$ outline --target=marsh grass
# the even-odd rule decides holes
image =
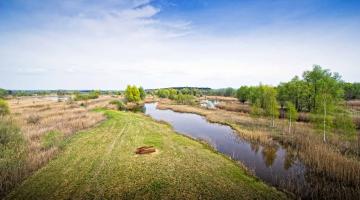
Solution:
[[[61,143],[63,140],[64,136],[61,132],[53,130],[43,135],[41,139],[41,143],[43,147],[43,148],[48,149],[52,147],[58,147]]]
[[[286,195],[265,184],[258,179],[247,174],[245,170],[232,161],[221,154],[215,153],[205,145],[196,141],[175,133],[169,125],[156,122],[149,117],[138,113],[115,111],[104,111],[109,118],[99,126],[79,133],[70,139],[61,154],[38,172],[29,178],[8,196],[8,199],[108,199],[236,199],[287,199]],[[156,153],[144,155],[138,155],[134,152],[138,147],[150,145],[157,149]]]
[[[105,120],[105,116],[100,113],[90,111],[96,108],[102,107],[106,107],[113,98],[108,96],[103,96],[96,99],[86,101],[86,108],[79,105],[85,101],[73,102],[60,102],[53,100],[49,100],[45,98],[28,97],[13,99],[8,101],[12,116],[12,121],[1,119],[1,140],[5,140],[5,136],[2,132],[5,130],[12,130],[21,140],[17,139],[16,145],[8,146],[2,146],[2,155],[6,162],[1,161],[2,172],[1,177],[1,195],[3,196],[23,180],[41,167],[48,163],[60,150],[64,141],[75,133],[81,130],[87,129]],[[5,127],[18,127],[14,128],[3,128]],[[12,125],[5,126],[7,123]]]
[[[218,109],[219,110],[209,110],[194,106],[176,105],[168,101],[161,101],[158,105],[158,109],[170,109],[179,112],[193,113],[202,115],[209,121],[229,125],[242,137],[246,140],[268,146],[271,146],[277,143],[287,146],[297,152],[297,154],[302,162],[308,167],[309,183],[314,185],[306,188],[310,191],[304,191],[304,188],[285,187],[290,191],[302,193],[306,197],[316,197],[321,198],[332,197],[343,198],[350,197],[355,198],[359,194],[360,176],[360,162],[356,154],[358,146],[356,135],[351,135],[328,134],[328,143],[322,142],[321,134],[308,123],[297,122],[291,135],[287,130],[288,125],[286,120],[276,120],[276,126],[273,128],[269,126],[269,121],[262,118],[252,118],[248,115],[244,113],[235,112]],[[321,183],[319,179],[326,183]]]
[[[21,133],[20,129],[10,117],[0,117],[0,198],[4,197],[4,195],[12,189],[23,177],[25,171],[24,167],[25,163],[26,149],[26,143],[25,139]]]

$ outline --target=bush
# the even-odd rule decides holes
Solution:
[[[195,97],[191,95],[188,95],[180,94],[175,97],[177,98],[175,98],[177,103],[180,104],[188,105],[192,105],[196,104],[195,99]]]
[[[26,147],[25,140],[19,129],[13,122],[10,118],[0,117],[0,179],[0,199],[16,185],[22,178],[24,170],[25,159],[26,153]]]
[[[335,115],[334,122],[334,127],[337,133],[349,135],[354,135],[356,132],[356,128],[352,118],[350,114],[346,110],[338,109]]]
[[[61,132],[57,131],[51,131],[42,136],[41,141],[42,146],[47,149],[52,147],[56,147],[60,145],[60,144],[63,139],[63,134]]]
[[[143,87],[139,87],[140,96],[141,100],[144,100],[146,96],[146,92],[144,91]]]
[[[0,99],[0,116],[4,116],[10,113],[8,105],[6,101],[2,99]]]
[[[33,114],[31,114],[27,119],[27,123],[32,124],[37,124],[40,120],[40,116]]]
[[[4,89],[0,88],[0,98],[4,98],[8,95],[8,91]]]
[[[86,100],[93,99],[97,99],[99,97],[100,93],[99,91],[93,91],[87,94],[76,93],[75,96],[74,100],[77,101]]]
[[[114,100],[110,102],[110,104],[118,106],[117,107],[117,109],[123,111],[121,110],[126,110],[126,106],[125,105],[122,101],[118,100]]]

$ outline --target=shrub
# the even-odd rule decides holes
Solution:
[[[189,105],[193,105],[197,102],[195,102],[195,97],[191,95],[188,95],[180,94],[176,96],[176,102],[179,104]]]
[[[8,105],[6,101],[2,99],[0,99],[0,116],[2,116],[6,115],[10,113]]]
[[[334,127],[337,133],[349,135],[352,135],[356,133],[356,128],[352,118],[349,112],[343,109],[338,109],[336,112],[334,120]]]
[[[47,149],[52,147],[56,147],[60,145],[60,144],[63,139],[63,134],[61,132],[57,131],[51,131],[42,136],[41,141],[42,146]]]
[[[97,99],[99,97],[100,93],[99,91],[93,91],[87,94],[76,93],[75,96],[74,100],[77,101],[86,100],[93,99]]]
[[[114,100],[110,102],[110,104],[115,105],[116,105],[118,110],[126,110],[126,106],[125,105],[122,101],[118,100]]]
[[[2,98],[6,97],[7,94],[8,96],[8,91],[4,89],[0,88],[0,98]]]
[[[141,100],[144,100],[146,96],[146,92],[144,91],[143,87],[139,87],[140,96]]]
[[[32,114],[26,119],[27,121],[27,123],[32,124],[37,124],[40,120],[40,116],[33,114]]]

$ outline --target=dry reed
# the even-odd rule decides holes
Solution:
[[[110,101],[115,98],[108,96],[102,96],[97,99],[79,102],[67,101],[69,102],[59,102],[53,99],[37,97],[25,97],[8,100],[12,117],[20,128],[26,142],[26,154],[25,163],[21,165],[21,169],[17,169],[18,173],[12,174],[13,177],[9,183],[12,187],[19,183],[25,178],[44,165],[55,156],[60,149],[59,145],[44,147],[43,140],[46,135],[52,131],[60,132],[63,140],[64,140],[78,131],[94,126],[106,118],[103,114],[95,112],[91,112],[92,109],[99,107],[104,107],[108,106]],[[85,106],[80,106],[81,104]]]

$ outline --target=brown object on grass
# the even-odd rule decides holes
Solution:
[[[153,146],[144,146],[137,148],[135,152],[137,154],[147,154],[152,153],[156,151],[154,147],[153,149]]]

